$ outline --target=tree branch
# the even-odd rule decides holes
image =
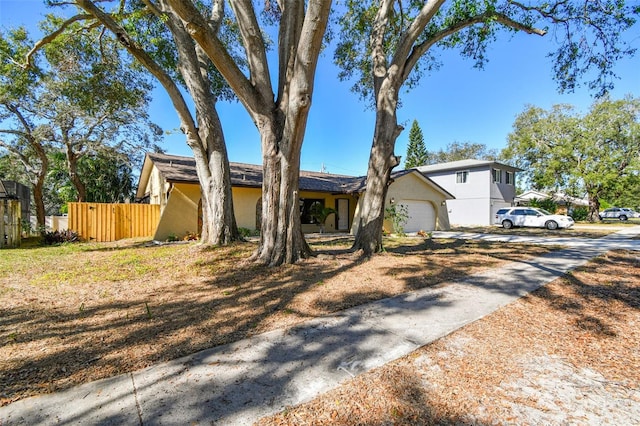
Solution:
[[[528,26],[511,18],[504,14],[500,13],[492,13],[486,12],[470,18],[456,23],[436,33],[420,44],[414,47],[404,64],[403,71],[403,82],[407,78],[413,68],[419,60],[433,45],[458,32],[467,27],[493,20],[507,27],[530,34],[542,36],[546,35],[546,30],[539,29]]]
[[[29,68],[33,66],[32,59],[36,52],[43,46],[50,43],[54,40],[61,34],[71,25],[76,22],[86,20],[93,19],[93,16],[89,14],[80,14],[74,16],[63,22],[61,26],[55,31],[47,35],[37,42],[31,50],[27,53],[24,64],[17,64],[25,69]]]
[[[194,40],[200,45],[214,65],[225,79],[238,98],[254,118],[260,109],[257,103],[257,97],[258,93],[255,88],[242,72],[224,46],[215,35],[205,19],[194,6],[190,1],[172,0],[166,0],[171,8],[182,20],[185,24],[186,29]],[[272,92],[267,95],[273,97]],[[272,87],[269,81],[268,88]]]

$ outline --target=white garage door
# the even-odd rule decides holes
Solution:
[[[404,200],[399,202],[407,207],[409,218],[404,228],[405,232],[417,232],[421,230],[426,231],[431,231],[435,229],[436,217],[434,209],[431,203],[424,201],[408,200]]]

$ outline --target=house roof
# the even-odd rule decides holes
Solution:
[[[421,166],[416,169],[423,173],[427,173],[443,171],[467,169],[488,166],[498,166],[503,169],[506,168],[515,171],[523,171],[522,169],[495,161],[491,160],[485,160],[468,159],[425,166]]]
[[[146,187],[151,167],[155,166],[166,181],[176,183],[199,183],[194,159],[190,157],[153,153],[148,153],[146,156],[138,187],[139,191]],[[365,178],[325,173],[305,171],[300,171],[299,184],[300,190],[335,193],[355,193],[364,189]],[[230,162],[231,186],[256,187],[261,187],[263,178],[262,167],[258,165]],[[145,194],[138,194],[139,198]]]
[[[533,190],[529,190],[517,196],[514,201],[517,202],[530,201],[534,199],[542,200],[550,198],[554,201],[563,204],[571,204],[575,205],[588,206],[589,204],[588,200],[574,197],[561,192],[557,192],[550,194],[538,191]]]
[[[189,157],[155,153],[147,153],[140,178],[137,197],[142,198],[145,194],[141,193],[146,187],[152,167],[155,166],[167,182],[178,183],[190,183],[199,184],[194,158]],[[366,189],[366,176],[355,177],[343,175],[306,171],[300,171],[299,184],[299,190],[340,194],[350,194],[362,192]],[[263,177],[262,166],[242,163],[230,162],[231,186],[254,187],[261,187]],[[445,197],[454,198],[451,194],[426,176],[417,169],[395,171],[391,175],[392,181],[415,172],[419,177],[442,193]]]
[[[451,199],[455,199],[455,197],[441,186],[421,172],[421,171],[416,168],[401,170],[391,173],[391,182],[412,173],[418,176],[432,186],[443,195],[447,198]]]

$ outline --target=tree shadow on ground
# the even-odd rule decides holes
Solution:
[[[574,318],[573,325],[578,329],[591,332],[597,335],[613,337],[617,335],[615,331],[610,325],[610,321],[617,318],[616,304],[621,304],[629,308],[640,310],[640,270],[637,252],[616,250],[592,259],[589,263],[563,276],[557,287],[544,286],[526,297],[544,300],[552,308],[570,315]],[[586,311],[584,306],[599,306],[597,311]]]
[[[272,268],[236,261],[237,249],[231,248],[211,251],[212,257],[193,264],[194,270],[212,278],[174,283],[161,294],[152,293],[132,300],[99,303],[74,312],[43,308],[37,313],[30,308],[1,310],[0,327],[5,330],[24,322],[29,322],[29,330],[10,338],[7,344],[31,343],[33,347],[53,347],[45,356],[32,358],[28,355],[2,364],[3,373],[0,383],[6,401],[34,393],[64,389],[77,383],[130,371],[165,360],[172,360],[208,348],[217,347],[196,356],[197,365],[216,361],[229,348],[224,346],[271,329],[272,323],[292,327],[279,333],[293,336],[292,340],[278,340],[275,345],[266,347],[260,370],[246,372],[252,383],[268,383],[269,393],[255,395],[238,385],[204,381],[193,386],[202,394],[211,396],[206,403],[189,407],[200,418],[224,412],[226,416],[236,416],[248,409],[275,408],[297,389],[316,386],[305,378],[311,367],[327,356],[331,356],[330,369],[321,371],[315,380],[320,382],[323,375],[337,374],[341,367],[358,374],[357,360],[376,356],[376,339],[390,339],[388,334],[359,320],[341,322],[340,316],[334,325],[308,330],[291,326],[302,320],[316,317],[312,310],[325,302],[320,298],[317,305],[293,311],[287,307],[297,296],[313,289],[324,293],[323,283],[362,264],[358,259],[337,257]],[[417,256],[409,247],[388,254],[403,262],[412,256],[417,264],[387,270],[389,274],[412,273],[437,266],[437,260],[430,259],[431,251],[424,248],[424,256]],[[454,240],[449,244],[438,242],[438,250],[451,250],[440,258],[459,259],[459,273],[474,264],[466,256],[488,256],[479,252],[464,251],[474,246]],[[388,296],[387,292],[364,291],[354,293],[348,304],[329,304],[321,307],[330,312]],[[163,401],[164,407],[152,406],[143,409],[153,421],[172,407],[185,407],[179,396]],[[223,256],[237,263],[236,267],[218,271],[218,259]],[[164,378],[156,383],[145,383],[139,390],[153,392],[154,386],[169,386]],[[427,281],[413,284],[410,279],[406,279],[409,289],[433,285]],[[242,401],[229,403],[230,395],[244,395]],[[130,357],[134,351],[139,359],[134,363]],[[507,245],[499,244],[500,250],[509,250]],[[88,321],[101,316],[105,321]],[[181,360],[175,364],[187,369]],[[339,372],[346,379],[352,375]]]

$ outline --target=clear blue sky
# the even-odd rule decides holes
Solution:
[[[405,126],[405,130],[397,140],[396,155],[406,156],[409,129],[413,120],[417,120],[423,132],[427,149],[437,150],[454,141],[480,143],[496,149],[504,148],[515,118],[529,103],[546,109],[557,103],[570,103],[582,111],[587,111],[593,100],[587,89],[579,89],[573,94],[560,95],[552,78],[552,63],[545,55],[553,49],[553,34],[543,37],[523,35],[512,36],[506,35],[490,47],[488,53],[489,62],[483,70],[474,69],[471,61],[464,60],[455,52],[444,52],[441,57],[443,64],[441,69],[423,78],[419,87],[401,95],[402,106],[398,113],[399,122]],[[350,91],[350,85],[337,79],[338,70],[332,63],[333,52],[329,49],[321,55],[317,72],[312,106],[302,151],[301,167],[305,170],[319,171],[323,163],[329,173],[364,175],[366,171],[374,124],[374,111],[365,110],[364,104]],[[230,161],[261,164],[259,133],[240,103],[220,103],[218,107],[226,137]],[[0,26],[4,29],[22,24],[31,30],[46,12],[41,0],[0,0]],[[619,77],[612,95],[616,99],[628,94],[640,97],[640,55],[619,62],[616,70]],[[155,90],[151,118],[165,130],[177,129],[179,125],[176,114],[163,91]],[[192,155],[182,136],[178,131],[166,136],[163,146],[169,154]],[[640,27],[637,23],[627,39],[640,51]]]

